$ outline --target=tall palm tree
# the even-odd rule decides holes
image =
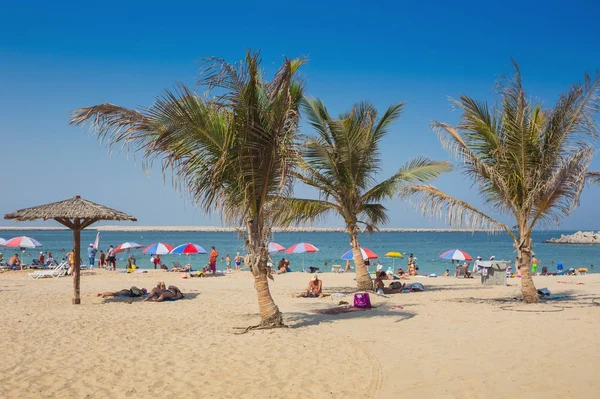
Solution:
[[[441,173],[451,170],[451,164],[447,162],[436,162],[423,158],[416,158],[402,166],[395,174],[376,184],[376,179],[381,169],[380,145],[391,124],[399,118],[403,107],[401,103],[390,106],[380,118],[376,109],[369,103],[358,103],[351,110],[334,119],[329,114],[325,106],[320,100],[308,99],[302,104],[304,112],[317,135],[307,140],[297,176],[302,182],[319,190],[320,199],[307,199],[289,198],[282,209],[283,219],[289,222],[302,222],[314,220],[331,212],[339,214],[345,221],[346,230],[349,235],[355,264],[357,285],[359,289],[371,289],[372,282],[361,254],[358,234],[361,226],[368,232],[375,230],[378,225],[387,222],[386,208],[380,203],[383,199],[392,197],[403,183],[412,182],[423,182],[436,177]]]
[[[282,316],[270,293],[268,282],[270,275],[267,267],[268,251],[265,243],[272,221],[272,199],[288,195],[291,190],[295,161],[297,157],[296,139],[303,88],[296,74],[304,62],[300,59],[286,59],[271,81],[264,80],[258,53],[248,53],[244,62],[230,64],[219,58],[204,58],[197,85],[207,88],[207,93],[214,93],[214,97],[201,96],[183,86],[158,97],[150,107],[139,110],[129,109],[110,104],[104,104],[75,110],[70,124],[81,125],[89,121],[100,139],[106,139],[110,146],[124,146],[130,151],[142,153],[146,164],[159,159],[164,172],[172,171],[176,184],[188,193],[193,201],[208,213],[220,209],[225,221],[245,226],[248,256],[257,292],[261,319],[260,328],[283,326]]]
[[[569,215],[578,203],[587,178],[593,182],[594,176],[586,175],[595,150],[590,140],[598,136],[594,115],[600,108],[599,95],[600,78],[591,79],[586,73],[583,83],[576,84],[561,96],[553,108],[545,108],[528,98],[524,90],[519,66],[514,62],[515,72],[513,76],[501,80],[498,86],[499,104],[492,106],[465,96],[452,102],[463,112],[457,127],[434,121],[433,127],[447,151],[456,156],[465,174],[472,178],[486,204],[499,213],[511,215],[515,221],[516,229],[512,228],[466,202],[452,197],[431,186],[409,186],[404,188],[404,195],[411,197],[425,215],[446,214],[451,225],[490,228],[506,231],[514,241],[520,268],[523,299],[529,303],[538,301],[538,295],[530,273],[532,250],[531,234],[538,222],[558,222],[560,217]]]

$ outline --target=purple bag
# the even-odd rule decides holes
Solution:
[[[354,295],[354,307],[357,308],[371,308],[372,306],[371,307],[370,297],[368,293],[357,293],[355,294]]]

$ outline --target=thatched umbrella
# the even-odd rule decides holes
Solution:
[[[135,217],[128,215],[124,213],[92,202],[81,198],[79,195],[73,198],[40,206],[23,209],[3,216],[6,219],[13,219],[19,221],[29,221],[39,219],[47,220],[53,219],[67,227],[73,231],[73,244],[74,252],[73,275],[73,281],[74,295],[72,300],[73,304],[80,304],[80,233],[83,229],[100,220],[121,220],[138,221]]]

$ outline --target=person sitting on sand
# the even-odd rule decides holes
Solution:
[[[449,276],[449,269],[446,269],[446,270],[443,275],[445,277]]]
[[[313,274],[319,272],[320,272],[320,268],[311,266],[310,268],[309,266],[309,272]]]
[[[109,297],[124,296],[133,297],[139,297],[147,294],[147,290],[144,288],[140,289],[134,286],[133,286],[129,289],[124,289],[120,291],[114,292],[105,292],[97,293],[97,296],[100,297],[104,298]]]
[[[184,297],[182,293],[177,286],[170,285],[167,289],[163,290],[159,296],[155,298],[153,296],[152,300],[156,302],[161,302],[167,300],[175,300],[180,299]]]
[[[160,269],[164,271],[168,271],[167,272],[169,271],[168,267],[164,264],[160,264]]]
[[[323,296],[322,289],[322,281],[319,279],[317,274],[313,274],[310,281],[309,280],[307,291],[299,295],[299,297],[312,298],[319,298]]]
[[[282,274],[288,272],[292,271],[291,270],[289,266],[290,264],[289,260],[287,260],[284,258],[282,258],[278,264],[278,272],[277,270],[276,274]]]

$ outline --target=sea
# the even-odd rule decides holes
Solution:
[[[494,255],[497,259],[511,260],[514,265],[515,254],[512,240],[506,233],[494,234],[479,232],[376,232],[372,234],[361,233],[359,237],[361,246],[375,252],[384,268],[406,267],[408,257],[411,253],[416,256],[420,274],[443,274],[446,269],[453,270],[451,261],[440,259],[440,254],[449,249],[459,249],[468,253],[474,258],[481,255],[485,260]],[[135,242],[145,246],[158,242],[177,245],[189,242],[200,245],[208,251],[213,244],[219,253],[218,269],[226,269],[224,257],[229,254],[232,260],[237,252],[245,254],[242,238],[235,232],[134,232],[102,231],[100,235],[100,249],[106,250],[110,244],[116,246],[124,242]],[[341,232],[276,232],[272,240],[287,248],[297,243],[306,242],[319,248],[319,252],[300,254],[272,253],[272,258],[275,264],[283,257],[290,259],[292,271],[301,271],[312,267],[319,267],[322,272],[330,272],[332,265],[346,265],[341,256],[350,249],[348,235]],[[534,252],[540,261],[540,267],[547,266],[550,271],[555,271],[558,262],[562,262],[565,268],[587,267],[590,272],[597,272],[600,267],[600,245],[567,245],[543,243],[547,239],[573,233],[573,231],[538,231],[533,233]],[[17,236],[25,235],[37,239],[44,247],[37,249],[16,250],[27,264],[33,257],[37,258],[40,251],[51,251],[56,260],[62,258],[73,248],[72,232],[68,230],[8,230],[0,232],[0,237],[7,239]],[[173,260],[184,264],[190,263],[195,270],[208,264],[208,255],[164,255],[161,260],[171,268]],[[87,263],[87,248],[95,239],[97,230],[84,230],[81,234],[82,262]],[[147,269],[152,268],[149,255],[144,255],[141,250],[133,250],[137,260],[137,267]],[[124,269],[128,255],[125,251],[118,255],[117,267]],[[386,258],[385,253],[395,251],[405,254],[403,259]],[[16,251],[12,248],[0,247],[6,260]],[[376,260],[371,262],[374,271]],[[589,266],[599,264],[594,269]]]

